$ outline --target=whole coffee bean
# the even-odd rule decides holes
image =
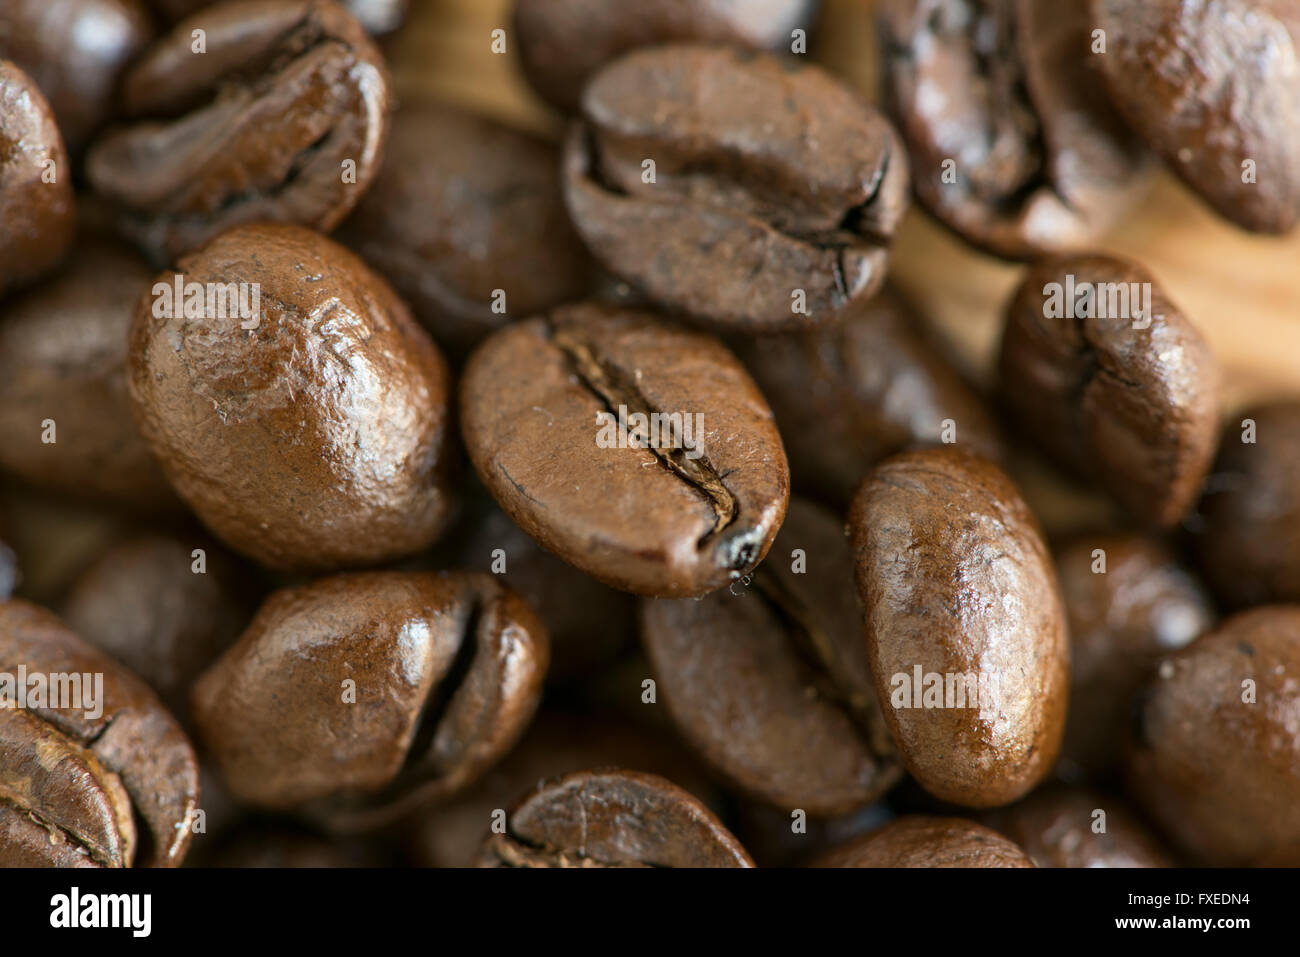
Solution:
[[[130,505],[151,511],[180,507],[133,417],[127,387],[128,335],[141,295],[148,291],[151,272],[140,257],[101,241],[79,244],[73,264],[60,275],[7,304],[0,328],[0,468],[32,485],[76,497]]]
[[[371,35],[383,35],[396,30],[401,24],[407,11],[408,0],[339,0]],[[160,15],[170,21],[182,19],[202,8],[214,6],[214,0],[152,0]]]
[[[707,808],[685,791],[659,776],[632,771],[597,770],[576,772],[542,784],[519,802],[508,815],[506,834],[490,833],[480,853],[479,866],[525,868],[623,867],[752,867],[752,860],[736,840]]]
[[[247,592],[250,586],[232,558],[203,538],[148,533],[113,544],[79,577],[62,603],[61,616],[75,632],[142,678],[182,719],[187,716],[189,690],[197,676],[235,640],[251,616]]]
[[[1129,781],[1143,808],[1195,860],[1209,864],[1240,866],[1260,862],[1300,866],[1300,699],[1300,606],[1267,606],[1241,613],[1162,662],[1148,689],[1139,716],[1139,740],[1129,763]]]
[[[642,3],[626,3],[619,0],[516,0],[513,30],[525,76],[537,93],[560,110],[576,111],[585,82],[604,64],[633,49],[667,43],[693,40],[753,49],[792,50],[793,30],[811,31],[819,4],[814,0],[743,0],[719,3],[715,0],[654,0]]]
[[[1120,761],[1138,691],[1145,685],[1161,657],[1190,643],[1213,625],[1215,616],[1212,603],[1199,581],[1161,543],[1133,534],[1090,534],[1079,536],[1058,549],[1054,556],[1063,596],[1071,645],[1071,682],[1070,705],[1059,771],[1070,776],[1099,776],[1113,769]]]
[[[835,318],[847,304],[871,297],[884,281],[888,243],[907,203],[907,159],[890,124],[847,86],[820,69],[773,56],[693,45],[675,45],[636,51],[600,70],[583,93],[581,122],[571,132],[565,150],[565,192],[570,211],[582,239],[607,268],[657,302],[720,329],[777,331],[807,328]]]
[[[504,759],[461,795],[413,818],[417,826],[414,844],[416,863],[423,866],[456,867],[473,866],[481,844],[483,832],[494,816],[539,782],[591,767],[623,766],[630,764],[674,781],[709,806],[718,803],[720,795],[683,748],[656,729],[642,727],[611,713],[545,710],[537,716],[518,745]]]
[[[998,427],[982,401],[919,332],[916,318],[894,292],[887,288],[868,302],[849,307],[842,322],[795,336],[736,337],[733,346],[770,403],[789,456],[794,484],[823,499],[846,506],[864,475],[877,462],[908,447],[946,442],[1000,460],[1003,450]]]
[[[728,824],[759,867],[800,867],[811,866],[832,849],[886,824],[895,817],[891,808],[883,803],[876,803],[845,815],[827,818],[808,818],[796,829],[792,812],[759,802],[741,799],[730,805]]]
[[[767,560],[741,582],[698,600],[643,600],[640,611],[642,636],[663,700],[682,735],[706,760],[747,794],[786,809],[801,809],[814,816],[840,815],[874,802],[901,777],[901,768],[874,691],[853,588],[852,554],[844,538],[842,522],[831,513],[796,498]]]
[[[0,58],[10,58],[31,76],[50,103],[69,151],[78,154],[91,135],[115,114],[114,95],[119,74],[155,34],[148,14],[139,0],[6,0],[0,15]]]
[[[900,818],[823,856],[815,866],[841,868],[1028,868],[1036,866],[1020,847],[987,827],[964,819],[914,815]]]
[[[1247,229],[1275,234],[1292,230],[1300,218],[1300,96],[1294,77],[1300,69],[1300,10],[1292,0],[1235,0],[1190,4],[1173,0],[1092,0],[1090,24],[1103,31],[1109,43],[1105,54],[1095,58],[1104,74],[1111,98],[1136,132],[1167,162],[1171,169],[1220,214]]]
[[[1025,435],[1071,473],[1090,475],[1138,520],[1158,528],[1179,523],[1196,499],[1213,458],[1219,415],[1219,370],[1208,345],[1148,273],[1137,264],[1107,256],[1091,255],[1055,259],[1034,265],[1009,305],[999,359],[1000,391],[1007,410]]]
[[[580,303],[508,327],[488,339],[470,359],[461,382],[461,426],[467,450],[481,480],[519,527],[561,558],[610,586],[648,596],[689,597],[715,590],[749,572],[764,557],[783,518],[789,493],[788,465],[770,411],[740,362],[712,337],[673,326],[646,313]]]
[[[1110,105],[1101,78],[1088,60],[1094,22],[1085,3],[1062,4],[1055,0],[884,0],[879,6],[886,102],[898,124],[911,158],[917,198],[935,217],[971,244],[1003,258],[1028,259],[1044,252],[1078,248],[1094,240],[1132,203],[1141,184],[1142,153]]]
[[[76,637],[53,614],[21,600],[0,603],[0,713],[0,867],[63,866],[177,866],[191,841],[191,827],[198,804],[197,764],[189,743],[170,715],[140,680]]]
[[[560,187],[558,152],[547,142],[480,116],[432,103],[406,104],[395,116],[380,175],[342,231],[340,237],[393,283],[434,338],[459,356],[513,317],[525,317],[584,295],[591,266],[585,250],[569,222]]]
[[[377,563],[427,547],[443,527],[449,510],[448,374],[443,358],[388,285],[345,249],[302,227],[264,223],[230,230],[158,277],[152,297],[142,299],[132,332],[128,387],[141,428],[176,490],[208,527],[229,546],[271,567],[304,570]],[[237,290],[241,306],[255,305],[247,321],[196,302],[190,293]],[[184,297],[172,293],[183,283]]]
[[[335,576],[276,592],[266,600],[241,638],[194,685],[194,721],[231,792],[241,803],[272,810],[296,810],[338,831],[364,830],[387,823],[421,803],[451,796],[474,781],[510,749],[530,721],[538,702],[549,653],[547,635],[531,608],[488,574],[368,572]]]
[[[68,156],[49,105],[32,79],[14,64],[0,58],[0,225],[0,297],[50,271],[63,259],[75,236],[75,209]]]
[[[551,640],[551,662],[546,678],[549,684],[571,684],[588,676],[629,648],[635,638],[635,598],[606,586],[546,551],[510,520],[475,483],[474,499],[444,536],[435,552],[435,567],[453,567],[494,573],[538,612]]]
[[[1200,566],[1217,595],[1234,608],[1276,601],[1300,602],[1300,491],[1295,480],[1300,471],[1300,402],[1293,399],[1266,403],[1243,410],[1225,430],[1201,507],[1197,546]]]
[[[229,0],[180,22],[131,67],[123,79],[124,110],[129,122],[98,137],[87,158],[87,174],[95,190],[119,208],[118,227],[162,264],[237,225],[265,221],[299,223],[327,233],[344,218],[369,185],[379,168],[389,109],[389,82],[382,58],[354,18],[331,0]],[[205,49],[196,52],[195,30],[203,32]]]
[[[1117,800],[1093,791],[1056,786],[1037,790],[1023,801],[985,816],[985,822],[1021,847],[1039,868],[1159,868],[1172,866],[1172,862],[1158,841],[1129,809]]]
[[[883,712],[907,769],[928,792],[943,800],[971,808],[1006,804],[1027,793],[1049,772],[1057,757],[1065,722],[1069,674],[1069,647],[1058,584],[1037,523],[1011,480],[995,464],[947,447],[906,452],[885,461],[864,480],[850,512],[850,533],[855,555],[857,591],[865,609],[867,646]]]

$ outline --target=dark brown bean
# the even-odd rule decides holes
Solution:
[[[1029,868],[1035,866],[1030,858],[1012,842],[986,827],[964,819],[916,816],[906,816],[828,853],[819,860],[816,866],[842,868]]]
[[[985,822],[1021,847],[1037,866],[1043,868],[1159,868],[1171,866],[1173,862],[1160,843],[1122,802],[1096,792],[1057,786],[1037,790],[1022,802],[986,815]]]

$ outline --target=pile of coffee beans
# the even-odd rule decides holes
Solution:
[[[1300,864],[1300,396],[1230,409],[1219,361],[1172,280],[1097,246],[1127,216],[1161,160],[1215,211],[1247,231],[1284,234],[1300,221],[1300,2],[878,0],[873,6],[880,101],[817,60],[828,27],[817,0],[516,0],[482,50],[509,58],[554,121],[551,138],[401,85],[387,62],[418,6],[397,0],[7,0],[0,12],[0,866],[879,867],[1129,867]],[[886,279],[903,217],[928,215],[979,252],[1023,265],[986,382],[973,378],[915,301]],[[1035,469],[1107,505],[1114,520],[1060,535],[1023,483]]]

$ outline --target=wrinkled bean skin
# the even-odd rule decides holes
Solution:
[[[1055,0],[882,0],[878,8],[884,64],[885,101],[911,156],[917,199],[940,221],[972,245],[999,257],[1020,260],[1088,245],[1131,205],[1141,187],[1142,153],[1120,121],[1088,56],[1092,23],[1084,3],[1060,3]]]
[[[1269,233],[1289,233],[1300,219],[1300,91],[1294,79],[1300,71],[1300,8],[1291,0],[1225,0],[1192,4],[1170,0],[1091,0],[1092,22],[1107,34],[1107,54],[1094,57],[1105,77],[1110,96],[1127,121],[1178,176],[1221,215],[1248,230]],[[1253,162],[1254,178],[1246,183],[1243,162]]]
[[[1219,452],[1201,502],[1197,546],[1200,567],[1219,598],[1234,609],[1271,602],[1300,602],[1300,491],[1295,482],[1300,470],[1300,401],[1280,400],[1244,409],[1224,430]],[[1252,432],[1253,442],[1243,440]]]
[[[1240,613],[1161,663],[1145,694],[1138,719],[1139,735],[1128,764],[1128,782],[1147,814],[1197,862],[1219,866],[1246,866],[1253,863],[1300,866],[1300,728],[1295,720],[1300,701],[1300,606],[1275,604]]]
[[[154,37],[154,28],[140,0],[6,0],[0,15],[0,58],[10,58],[30,75],[50,102],[68,150],[77,155],[92,134],[115,115],[114,91],[123,69]]]
[[[536,708],[549,656],[548,636],[533,610],[489,575],[473,573],[362,572],[331,577],[271,594],[239,640],[198,679],[193,692],[194,720],[230,791],[239,801],[260,808],[299,812],[339,832],[369,830],[390,822],[423,802],[447,798],[470,784],[509,750],[527,726]],[[345,700],[351,686],[355,703]]]
[[[778,57],[693,45],[675,45],[636,51],[602,69],[584,91],[580,123],[573,125],[565,149],[564,185],[569,211],[580,236],[605,267],[666,308],[682,312],[715,329],[772,332],[807,328],[835,319],[849,302],[868,300],[883,284],[889,240],[908,203],[907,159],[890,124],[849,88],[818,68]],[[654,181],[647,182],[646,160],[654,160]]]
[[[231,547],[271,568],[308,571],[376,564],[426,548],[438,535],[449,515],[451,445],[446,363],[389,286],[344,248],[301,227],[267,224],[233,229],[156,278],[159,283],[250,283],[260,287],[260,314],[252,319],[154,316],[156,298],[141,299],[132,331],[129,373],[130,396],[141,429],[175,489],[211,531]]]
[[[987,827],[964,819],[915,816],[905,816],[824,855],[814,866],[841,868],[1030,868],[1035,866],[1030,858],[1016,845]]]
[[[879,461],[911,446],[939,444],[947,420],[952,419],[958,446],[998,461],[1004,453],[999,427],[979,396],[963,381],[919,331],[916,318],[897,294],[887,288],[866,303],[849,306],[843,321],[809,332],[783,336],[735,337],[731,345],[747,367],[772,408],[788,454],[795,485],[828,502],[847,505],[864,475]]]
[[[686,742],[744,792],[781,808],[799,808],[816,817],[844,814],[877,800],[901,777],[901,768],[874,691],[853,590],[852,560],[839,518],[811,504],[793,499],[770,555],[749,580],[696,600],[643,600],[640,607],[641,635],[665,705]],[[801,549],[808,566],[802,574],[792,571],[791,555]]]
[[[683,41],[695,41],[745,48],[778,50],[790,48],[794,28],[811,33],[818,5],[817,0],[658,0],[648,3],[627,3],[620,0],[516,0],[513,32],[526,78],[537,94],[554,106],[569,113],[577,110],[584,85],[602,66],[633,49]]]
[[[490,834],[480,852],[478,866],[521,868],[656,867],[753,867],[748,854],[710,811],[688,793],[661,777],[633,771],[606,770],[574,773],[542,784],[518,803],[508,815],[507,834]]]
[[[1159,868],[1173,866],[1169,855],[1127,807],[1117,800],[1095,792],[1058,786],[1040,789],[1021,802],[986,815],[985,822],[1021,847],[1038,868]]]
[[[769,409],[741,364],[715,339],[665,322],[647,313],[582,303],[509,326],[483,343],[468,362],[460,387],[461,427],[467,451],[481,480],[512,519],[543,546],[591,576],[615,588],[653,597],[692,597],[719,589],[750,571],[767,552],[784,515],[789,495],[788,465]],[[688,460],[684,433],[679,448],[600,448],[598,412],[616,416],[620,404],[631,413],[681,413],[704,430],[690,438],[700,456]],[[503,394],[502,382],[517,384]]]
[[[80,498],[124,504],[152,511],[180,506],[134,420],[127,388],[128,335],[140,296],[148,290],[152,271],[134,254],[100,242],[80,244],[74,262],[58,276],[8,303],[0,327],[0,467],[30,484]],[[46,420],[53,420],[55,442],[45,442]]]
[[[1135,700],[1160,658],[1187,645],[1215,624],[1214,604],[1199,581],[1159,542],[1136,534],[1083,534],[1056,549],[1054,557],[1066,609],[1071,646],[1071,701],[1059,771],[1070,776],[1102,776],[1119,765],[1130,728]]]
[[[1090,476],[1136,519],[1157,529],[1175,526],[1194,504],[1214,456],[1220,401],[1220,372],[1211,350],[1199,331],[1165,295],[1152,276],[1137,264],[1105,256],[1091,255],[1043,261],[1032,268],[1010,303],[999,355],[1000,392],[1004,407],[1021,431],[1063,468],[1078,476]],[[1063,302],[1069,276],[1100,291],[1108,283],[1143,289],[1150,282],[1150,315],[1048,316],[1050,284],[1059,285]],[[1117,298],[1115,312],[1125,312]]]
[[[288,222],[328,233],[350,212],[378,172],[391,109],[389,81],[383,59],[357,22],[332,0],[230,0],[183,20],[148,50],[122,78],[126,122],[101,134],[87,156],[87,175],[95,191],[117,207],[117,226],[161,267],[232,227],[256,222]],[[206,31],[207,53],[193,53],[193,30]]]
[[[997,466],[957,450],[938,448],[903,453],[885,461],[864,480],[848,516],[858,594],[865,610],[865,636],[882,709],[906,767],[930,795],[971,808],[1006,804],[1026,794],[1050,771],[1060,748],[1068,700],[1069,644],[1057,580],[1037,523],[1011,480]],[[950,706],[926,708],[895,693],[901,684],[910,688],[916,667],[924,674],[985,676],[994,701],[961,707],[954,689]]]
[[[69,157],[49,105],[33,80],[13,63],[0,59],[0,298],[46,274],[60,263],[74,240],[76,216]]]
[[[192,748],[175,721],[139,679],[76,637],[53,614],[23,600],[0,601],[0,671],[16,676],[22,666],[28,674],[102,674],[102,698],[95,709],[46,707],[0,708],[0,854],[0,867],[64,866],[87,867],[175,867],[182,862],[191,841],[191,827],[198,804],[198,767]],[[86,690],[79,704],[91,705]]]
[[[511,129],[488,118],[433,103],[405,104],[395,117],[379,177],[341,231],[341,239],[390,280],[437,342],[456,356],[463,356],[481,339],[513,318],[527,317],[585,294],[592,265],[568,218],[560,187],[557,149],[537,137]],[[505,313],[492,310],[498,290],[505,295]]]

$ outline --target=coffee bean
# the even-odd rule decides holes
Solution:
[[[1057,581],[1038,525],[1011,480],[997,466],[958,450],[938,448],[903,453],[885,461],[865,479],[850,512],[850,535],[855,552],[857,590],[866,612],[866,640],[881,706],[906,768],[934,797],[968,807],[988,807],[1015,801],[1045,777],[1057,757],[1065,721],[1069,674],[1069,646]]]
[[[795,499],[769,556],[748,581],[697,600],[642,600],[641,635],[667,708],[686,741],[743,791],[779,807],[802,809],[814,816],[841,815],[877,800],[902,774],[874,689],[853,591],[852,555],[844,538],[842,522],[829,512]]]
[[[940,221],[972,245],[1007,259],[1029,259],[1044,252],[1074,249],[1094,241],[1136,199],[1142,183],[1142,153],[1111,106],[1089,55],[1093,22],[1084,3],[1061,4],[1054,0],[881,0],[879,12],[886,101],[911,156],[917,199]]]
[[[826,501],[847,505],[865,473],[877,462],[908,447],[949,442],[997,460],[1003,453],[999,429],[982,401],[920,333],[916,317],[888,287],[870,301],[848,307],[842,322],[795,336],[736,337],[732,347],[746,365],[773,409],[791,464],[793,483]]]
[[[740,363],[714,338],[671,325],[643,312],[580,303],[508,327],[487,340],[470,359],[461,382],[461,426],[467,450],[482,481],[519,527],[561,558],[610,586],[648,596],[687,597],[713,592],[749,572],[766,553],[784,515],[789,492],[788,466],[769,409]]]
[[[832,319],[849,303],[870,298],[883,282],[889,240],[907,205],[907,160],[889,123],[847,87],[820,69],[777,57],[692,45],[673,45],[634,52],[602,69],[584,91],[581,122],[573,127],[565,149],[565,189],[569,208],[580,235],[604,265],[657,302],[717,328],[774,331],[808,328]]]
[[[50,271],[63,259],[75,236],[75,213],[68,156],[49,105],[32,79],[14,64],[0,58],[0,224],[0,297]]]
[[[1275,601],[1300,602],[1300,493],[1295,480],[1300,471],[1300,401],[1280,400],[1246,408],[1226,427],[1201,507],[1197,545],[1200,566],[1217,595],[1231,607],[1242,607]]]
[[[177,25],[132,66],[122,81],[126,125],[103,133],[87,157],[87,174],[95,190],[119,208],[117,226],[162,265],[236,225],[266,221],[298,223],[327,233],[343,219],[369,185],[379,168],[389,109],[389,83],[382,59],[355,19],[330,0],[234,0],[200,11]],[[204,31],[206,51],[195,52],[193,31]]]
[[[298,812],[341,832],[363,830],[385,824],[427,801],[448,798],[474,781],[515,744],[537,707],[549,653],[547,635],[532,609],[488,574],[366,572],[329,577],[298,588],[281,589],[266,600],[241,638],[194,685],[195,721],[231,792],[241,802],[260,808]]]
[[[1119,763],[1138,691],[1144,686],[1162,656],[1187,645],[1211,627],[1215,618],[1212,604],[1202,585],[1161,543],[1132,534],[1090,534],[1077,537],[1056,551],[1055,560],[1064,600],[1071,645],[1071,680],[1070,707],[1061,759],[1061,769],[1073,775],[1102,775]]]
[[[406,104],[396,115],[378,179],[345,226],[340,237],[391,281],[436,340],[458,356],[514,317],[527,317],[585,294],[591,267],[585,249],[569,222],[560,187],[558,153],[549,143],[483,117],[431,103]]]
[[[77,497],[130,505],[152,511],[180,507],[133,418],[126,379],[128,334],[139,300],[148,289],[151,272],[141,258],[107,243],[90,241],[79,244],[73,264],[56,278],[12,301],[0,326],[0,467],[30,484]]]
[[[1034,266],[1009,305],[999,360],[1000,388],[1005,407],[1026,436],[1071,473],[1094,476],[1100,485],[1138,520],[1156,528],[1177,525],[1194,502],[1213,458],[1219,411],[1219,370],[1207,343],[1146,270],[1136,264],[1106,256],[1092,255],[1051,260]]]
[[[392,32],[400,26],[407,11],[408,0],[339,0],[340,4],[351,12],[368,32],[377,36]],[[215,0],[152,0],[159,13],[170,21],[175,21],[188,16],[200,9],[215,6]]]
[[[1160,843],[1125,805],[1111,797],[1087,790],[1056,786],[1037,790],[1025,800],[986,815],[985,822],[1021,847],[1038,868],[1159,868],[1172,866],[1172,861]]]
[[[889,822],[894,816],[890,806],[884,803],[873,804],[845,815],[827,818],[799,818],[791,810],[775,808],[769,804],[743,799],[734,802],[728,824],[759,867],[809,867],[831,850]]]
[[[444,360],[388,285],[342,247],[301,227],[267,224],[232,229],[157,278],[154,295],[141,302],[132,332],[129,387],[140,427],[179,494],[218,537],[236,550],[273,568],[308,570],[377,563],[427,547],[444,525],[450,505],[447,373]],[[161,292],[180,283],[205,291],[238,289],[246,306],[256,290],[261,303],[252,319],[221,318],[209,308]]]
[[[172,718],[140,680],[79,639],[52,614],[23,600],[0,601],[0,672],[7,677],[9,705],[0,711],[0,867],[65,866],[94,867],[177,866],[185,856],[198,803],[197,763],[189,743]],[[45,678],[46,695],[40,703],[25,695],[14,708],[17,685],[26,680],[26,694],[32,694],[37,676]]]
[[[139,675],[183,721],[188,715],[188,692],[195,679],[223,651],[230,646],[251,617],[248,596],[250,586],[234,559],[214,544],[198,536],[186,538],[162,534],[143,534],[113,544],[79,577],[62,603],[61,616],[77,634]]]
[[[1198,862],[1228,867],[1262,863],[1300,865],[1300,702],[1300,607],[1267,606],[1241,613],[1162,662],[1146,693],[1139,719],[1140,735],[1129,764],[1129,781],[1144,810]]]
[[[565,111],[576,111],[584,83],[604,64],[633,49],[680,41],[700,41],[754,49],[791,50],[796,28],[810,33],[818,6],[817,0],[745,0],[721,4],[707,0],[656,0],[644,3],[628,3],[617,0],[516,0],[513,33],[525,75],[536,92],[553,105]]]
[[[1022,849],[987,827],[959,818],[905,816],[824,855],[815,866],[841,868],[1027,868],[1035,866]]]
[[[1238,0],[1191,5],[1173,0],[1092,0],[1090,22],[1106,34],[1107,54],[1095,57],[1105,77],[1108,93],[1134,130],[1168,163],[1169,167],[1220,214],[1246,229],[1271,233],[1289,232],[1300,219],[1300,94],[1292,77],[1300,70],[1300,9],[1290,0],[1262,3]]]
[[[687,792],[661,777],[633,771],[600,770],[579,772],[542,784],[509,812],[506,833],[490,833],[480,853],[479,866],[525,868],[638,867],[752,867],[748,854],[712,813]]]
[[[113,95],[120,73],[155,35],[148,13],[139,0],[65,0],[56,4],[45,0],[6,0],[0,15],[0,58],[9,58],[30,75],[51,105],[67,148],[78,154],[91,135],[114,116],[116,105]],[[68,174],[65,163],[60,164],[60,176]]]

